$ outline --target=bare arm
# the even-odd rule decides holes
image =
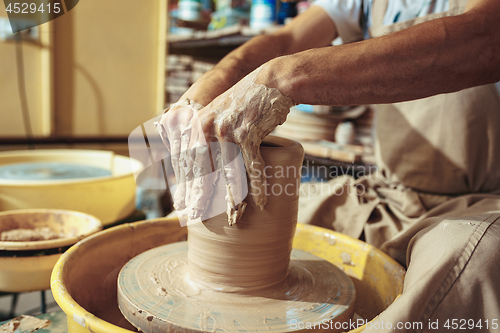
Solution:
[[[291,96],[295,103],[334,105],[343,105],[396,102],[415,99],[437,94],[451,92],[478,85],[500,81],[500,32],[498,28],[500,13],[500,0],[471,0],[464,15],[433,20],[393,34],[357,43],[334,47],[327,47],[301,52],[291,56],[277,58],[267,63],[258,78],[258,83],[277,88],[286,96]]]
[[[198,219],[206,209],[211,193],[211,182],[188,178],[193,173],[195,163],[210,165],[210,159],[204,154],[184,153],[196,146],[206,147],[208,142],[234,142],[240,147],[247,172],[251,181],[250,193],[259,207],[264,208],[266,196],[262,194],[266,181],[263,170],[264,164],[259,151],[260,141],[285,119],[290,107],[294,103],[341,105],[393,102],[414,99],[488,83],[500,81],[500,31],[497,27],[500,10],[500,0],[471,0],[465,14],[453,17],[434,20],[394,34],[362,42],[334,47],[327,46],[336,35],[335,25],[320,7],[312,7],[306,15],[300,16],[289,26],[272,35],[255,38],[230,54],[218,65],[195,83],[184,96],[207,106],[198,112],[189,107],[178,106],[164,115],[158,126],[167,143],[172,143],[171,150],[172,156],[178,156],[176,176],[186,191],[176,191],[180,198],[178,207],[189,210],[189,218]],[[221,152],[219,159],[225,173],[227,164]],[[235,211],[241,210],[229,199],[228,206]],[[263,67],[240,79],[263,63]],[[228,175],[245,171],[229,170]]]
[[[214,69],[206,73],[196,81],[182,97],[180,101],[163,116],[157,127],[172,156],[172,162],[178,185],[174,197],[174,206],[180,217],[193,221],[200,219],[208,207],[213,190],[213,172],[207,173],[211,166],[223,166],[224,179],[231,190],[224,196],[228,204],[231,224],[244,212],[244,205],[240,202],[236,202],[232,199],[242,194],[242,182],[235,182],[246,169],[232,167],[227,152],[217,151],[212,145],[209,150],[207,142],[234,142],[240,147],[247,172],[250,177],[252,185],[249,190],[256,204],[262,209],[267,201],[264,193],[265,181],[263,169],[265,165],[259,152],[260,140],[272,131],[276,126],[284,121],[292,103],[291,99],[284,96],[277,90],[254,84],[257,73],[256,68],[274,58],[282,55],[291,54],[314,47],[326,47],[337,36],[336,27],[326,12],[318,7],[314,7],[297,17],[288,25],[273,34],[256,37],[232,52],[219,62]],[[197,104],[208,105],[200,110]],[[210,152],[211,159],[203,150]]]
[[[289,24],[272,34],[255,37],[223,58],[213,69],[206,73],[194,83],[182,97],[191,99],[202,105],[206,105],[219,95],[231,87],[246,75],[261,65],[276,57],[291,54],[311,48],[328,46],[337,35],[335,26],[325,11],[315,6],[303,14],[298,16]]]

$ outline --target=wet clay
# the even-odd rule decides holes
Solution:
[[[265,161],[266,185],[262,194],[266,196],[267,203],[263,211],[248,196],[245,200],[246,206],[245,212],[236,225],[228,225],[226,215],[222,214],[203,222],[188,225],[188,257],[190,277],[195,282],[210,288],[227,291],[255,289],[273,285],[283,281],[287,275],[292,241],[297,221],[300,174],[303,157],[302,147],[298,143],[282,139],[274,139],[274,143],[283,147],[261,146],[261,153]],[[215,193],[224,189],[217,187]]]
[[[187,242],[181,242],[167,245],[147,251],[132,260],[124,266],[118,280],[118,304],[125,317],[143,332],[276,332],[299,331],[293,328],[293,323],[317,323],[317,328],[306,332],[336,331],[319,326],[332,321],[345,321],[353,316],[354,288],[351,280],[334,265],[311,254],[298,250],[292,251],[288,274],[285,280],[275,285],[251,290],[240,289],[234,292],[216,290],[193,282],[190,278],[187,256]]]
[[[267,197],[264,192],[266,187],[266,178],[261,170],[266,164],[260,152],[261,141],[277,127],[284,122],[293,104],[292,99],[281,94],[280,90],[255,83],[261,67],[246,76],[235,85],[216,98],[201,113],[207,110],[213,118],[209,121],[203,118],[198,119],[196,110],[198,106],[187,100],[183,100],[166,113],[160,122],[155,124],[163,141],[170,150],[177,185],[174,195],[174,206],[180,219],[186,218],[190,222],[201,222],[205,212],[211,204],[215,182],[225,183],[228,195],[223,195],[227,204],[227,210],[230,224],[234,224],[243,213],[246,206],[234,198],[239,196],[240,176],[246,177],[245,172],[254,183],[249,188],[250,195],[257,206],[264,210]],[[227,143],[235,143],[239,148],[245,168],[232,165],[232,154],[226,151]],[[214,149],[214,142],[221,142],[222,147]],[[178,107],[183,107],[182,114],[178,113]],[[207,123],[214,125],[202,129]]]
[[[14,318],[0,326],[0,333],[4,333],[27,332],[34,332],[49,326],[52,322],[49,320],[36,318],[36,317],[25,315],[21,315],[15,318]]]
[[[264,171],[267,182],[263,193],[268,201],[263,211],[250,197],[245,198],[246,210],[238,223],[229,226],[227,214],[222,214],[201,223],[188,224],[188,241],[151,250],[131,260],[122,270],[118,279],[118,303],[123,314],[130,322],[145,332],[159,332],[173,330],[181,332],[202,332],[207,331],[230,332],[238,331],[249,332],[284,332],[292,330],[291,320],[322,323],[332,320],[347,320],[353,315],[354,287],[349,278],[333,265],[306,252],[294,251],[294,260],[290,260],[297,219],[300,174],[303,157],[303,149],[299,144],[289,140],[272,138],[270,147],[262,146],[261,152],[266,164]],[[214,192],[223,191],[225,184],[217,184]]]

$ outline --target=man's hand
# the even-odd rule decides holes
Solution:
[[[156,125],[162,139],[171,154],[171,161],[177,182],[177,186],[174,195],[174,207],[177,211],[191,219],[197,219],[207,207],[208,200],[211,194],[210,187],[203,191],[203,180],[211,180],[215,181],[214,176],[207,145],[197,116],[197,112],[202,106],[188,99],[184,99],[173,105]]]
[[[264,162],[260,154],[260,146],[262,139],[266,136],[278,125],[283,123],[293,103],[291,99],[283,95],[276,89],[255,83],[260,68],[248,75],[227,91],[213,100],[209,105],[197,112],[194,106],[175,106],[163,116],[159,125],[160,133],[172,155],[172,164],[176,175],[178,186],[174,196],[176,210],[187,211],[189,220],[198,220],[208,207],[217,177],[213,171],[220,169],[228,190],[226,197],[230,225],[242,214],[243,206],[237,204],[239,198],[235,198],[235,193],[241,193],[239,185],[235,183],[243,171],[238,168],[236,163],[231,163],[239,153],[234,148],[233,142],[240,148],[250,183],[250,192],[256,205],[263,209],[267,200],[264,189],[266,182],[264,171]]]

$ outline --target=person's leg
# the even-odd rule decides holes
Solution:
[[[433,222],[412,237],[408,247],[408,267],[403,294],[375,320],[375,322],[367,327],[367,332],[440,332],[464,330],[470,332],[500,332],[500,214],[486,214],[477,216],[458,218],[432,218]]]

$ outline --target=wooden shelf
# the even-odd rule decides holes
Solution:
[[[189,55],[197,57],[210,58],[216,58],[220,59],[233,50],[253,37],[262,34],[270,33],[280,28],[278,25],[269,27],[264,29],[253,29],[247,26],[237,25],[214,31],[195,31],[191,34],[171,35],[168,36],[169,46],[169,54],[176,54]]]

